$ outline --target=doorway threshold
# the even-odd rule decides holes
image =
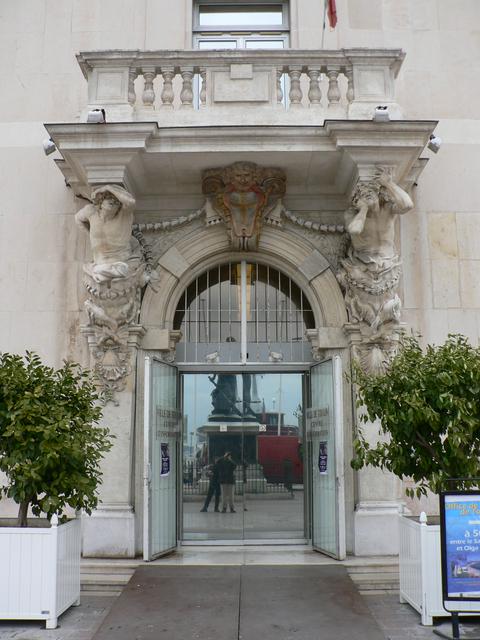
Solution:
[[[225,546],[245,547],[254,546],[301,546],[311,548],[311,543],[305,539],[280,539],[276,538],[270,539],[252,539],[246,540],[242,539],[236,540],[190,540],[180,541],[180,547],[189,547],[208,546],[206,547]]]

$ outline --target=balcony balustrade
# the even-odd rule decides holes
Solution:
[[[391,119],[402,119],[402,113],[395,101],[395,80],[405,55],[400,49],[291,50],[227,50],[209,51],[197,50],[133,51],[115,50],[78,53],[77,58],[88,85],[88,104],[80,117],[85,122],[87,110],[104,108],[108,122],[153,121],[170,126],[194,124],[212,125],[231,124],[322,124],[325,119],[371,119],[376,105],[388,105]]]

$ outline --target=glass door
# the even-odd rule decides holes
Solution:
[[[305,541],[304,504],[303,426],[302,373],[261,373],[257,374],[243,374],[244,383],[249,385],[248,397],[258,422],[250,433],[246,428],[244,438],[244,485],[245,497],[244,520],[244,537],[245,541],[288,540]]]
[[[144,559],[148,561],[174,550],[177,545],[177,481],[178,440],[181,429],[181,415],[178,409],[177,398],[178,378],[176,368],[148,356],[145,361],[144,426]]]
[[[315,549],[341,560],[346,556],[345,543],[345,528],[343,440],[342,391],[342,377],[341,360],[339,355],[311,367],[311,405],[307,410],[307,435],[311,475],[312,525],[312,544]]]
[[[233,373],[225,371],[211,374],[183,374],[184,431],[183,443],[183,540],[248,541],[275,539],[304,539],[303,427],[302,390],[303,373]]]

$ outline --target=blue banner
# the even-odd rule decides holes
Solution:
[[[444,568],[446,580],[446,598],[480,598],[480,494],[466,494],[444,495],[444,543],[445,555]]]

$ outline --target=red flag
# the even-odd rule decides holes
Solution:
[[[328,16],[329,23],[331,28],[334,29],[337,23],[337,19],[336,2],[335,0],[328,0],[327,12]]]

